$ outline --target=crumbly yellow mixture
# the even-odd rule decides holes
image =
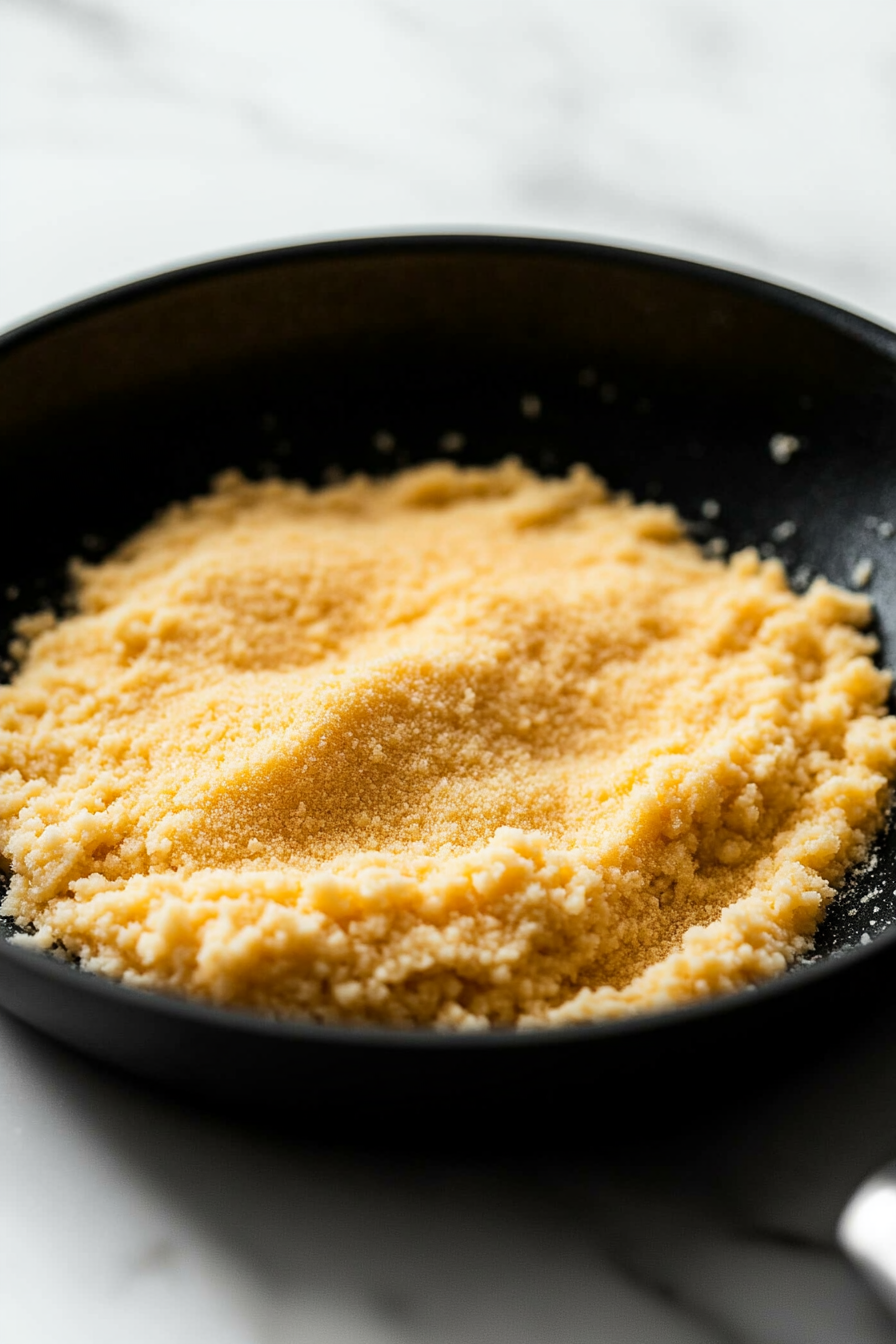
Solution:
[[[209,496],[175,506],[103,564],[77,569],[78,613],[47,629],[32,625],[21,671],[0,694],[0,847],[12,874],[4,908],[39,947],[63,946],[89,969],[136,984],[285,1016],[454,1027],[562,1023],[656,1009],[735,989],[779,973],[808,944],[835,886],[881,824],[896,763],[896,721],[883,711],[890,678],[872,665],[868,600],[818,581],[804,597],[789,591],[781,565],[746,550],[727,563],[703,559],[671,509],[615,497],[584,467],[559,480],[542,481],[512,460],[485,471],[432,464],[378,483],[362,478],[318,492],[280,480],[254,484],[228,473]]]

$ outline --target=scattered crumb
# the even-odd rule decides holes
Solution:
[[[42,610],[34,613],[20,616],[15,623],[15,628],[18,635],[26,641],[33,641],[41,635],[51,631],[57,626],[57,618],[54,612],[50,610]]]
[[[384,454],[390,454],[395,450],[396,444],[396,440],[393,434],[386,430],[379,430],[373,434],[371,442],[375,450]]]
[[[873,575],[873,563],[869,558],[865,557],[857,561],[851,572],[850,580],[851,584],[854,588],[859,589],[867,587]]]
[[[725,556],[729,548],[729,544],[726,538],[722,537],[715,537],[708,541],[704,547],[704,554],[709,558],[720,558]]]
[[[467,441],[465,435],[458,431],[448,431],[441,436],[438,442],[438,446],[443,452],[450,453],[457,453],[462,451],[466,446]]]
[[[799,438],[794,435],[780,432],[772,435],[769,441],[769,451],[774,462],[780,465],[788,463],[801,446]]]
[[[708,498],[703,500],[700,509],[703,518],[709,520],[714,520],[718,518],[720,514],[720,504],[716,499]]]
[[[520,410],[523,416],[528,419],[537,419],[541,416],[542,410],[542,403],[539,396],[532,394],[526,394],[521,397],[520,404]]]
[[[896,529],[891,521],[885,519],[881,519],[875,515],[867,515],[864,520],[864,526],[867,530],[875,532],[882,539],[886,540],[892,538],[896,532]]]
[[[783,543],[792,538],[797,533],[797,524],[792,520],[784,520],[773,527],[771,531],[771,537],[775,543]]]

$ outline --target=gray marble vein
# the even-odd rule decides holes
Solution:
[[[57,25],[67,28],[85,42],[110,48],[117,56],[132,46],[133,36],[126,18],[119,7],[114,4],[92,3],[88,0],[2,0],[2,6],[14,7],[38,13],[42,11]]]

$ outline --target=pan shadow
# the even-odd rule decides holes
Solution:
[[[896,1009],[851,1047],[753,1096],[747,1079],[739,1102],[675,1125],[675,1097],[653,1125],[629,1137],[595,1120],[590,1144],[557,1144],[490,1132],[489,1116],[469,1106],[455,1118],[461,1142],[377,1130],[375,1096],[334,1142],[319,1133],[235,1119],[194,1107],[83,1061],[6,1019],[0,1025],[0,1066],[7,1081],[0,1107],[7,1141],[6,1224],[19,1232],[5,1249],[6,1317],[31,1321],[31,1340],[81,1306],[96,1338],[184,1344],[200,1329],[224,1344],[328,1343],[431,1344],[452,1340],[532,1344],[601,1339],[627,1344],[697,1344],[743,1340],[896,1342],[896,1329],[833,1247],[832,1220],[856,1181],[896,1147]],[[40,1235],[45,1264],[58,1266],[55,1294],[35,1295],[22,1251]]]

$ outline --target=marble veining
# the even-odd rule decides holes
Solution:
[[[886,0],[595,0],[453,0],[253,0],[0,0],[0,326],[132,275],[276,240],[403,229],[470,226],[608,237],[772,275],[896,322],[896,8]],[[644,1150],[502,1164],[379,1157],[288,1143],[185,1109],[93,1068],[6,1019],[0,1021],[0,1112],[5,1180],[0,1183],[0,1336],[17,1344],[114,1343],[317,1344],[574,1344],[881,1344],[896,1340],[896,1327],[833,1245],[834,1218],[864,1172],[896,1153],[896,1011],[851,1051],[742,1106],[724,1125],[669,1144]]]

